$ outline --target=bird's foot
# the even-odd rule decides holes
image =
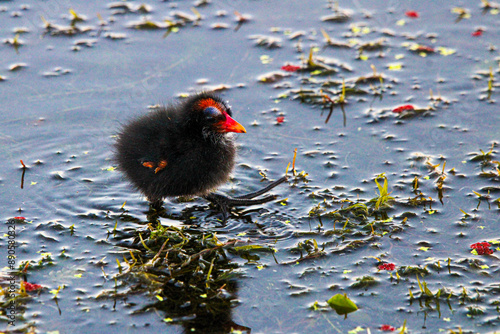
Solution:
[[[275,195],[269,195],[259,199],[253,199],[256,197],[264,194],[287,180],[287,176],[284,176],[279,179],[271,183],[267,186],[257,191],[243,195],[235,197],[231,197],[219,194],[213,193],[207,194],[204,198],[220,207],[223,215],[223,220],[226,221],[228,217],[228,214],[231,208],[237,206],[248,206],[261,204],[266,203],[273,200],[278,197]]]

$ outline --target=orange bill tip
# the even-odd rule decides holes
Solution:
[[[242,133],[246,133],[246,129],[243,126],[228,115],[226,115],[226,119],[220,123],[219,123],[217,128],[219,132],[229,132]]]

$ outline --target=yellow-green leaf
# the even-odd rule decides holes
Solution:
[[[329,306],[335,310],[339,315],[345,315],[352,312],[356,311],[358,309],[357,305],[348,298],[346,294],[342,295],[343,294],[337,294],[333,296],[327,301],[327,302]]]
[[[448,56],[453,54],[457,51],[454,49],[443,47],[438,47],[437,49],[441,55],[446,56]]]
[[[396,63],[392,64],[389,64],[388,69],[393,71],[397,71],[402,70],[403,65],[400,63]]]

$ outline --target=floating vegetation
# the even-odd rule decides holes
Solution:
[[[339,7],[338,2],[334,2],[336,3],[330,3],[329,6],[333,13],[321,17],[321,20],[327,22],[343,23],[348,21],[351,17],[353,13],[351,12],[353,11],[343,9]]]
[[[12,31],[16,34],[25,34],[30,32],[30,30],[26,27],[20,27],[16,28]]]
[[[9,66],[9,71],[17,71],[27,67],[27,64],[25,63],[15,63],[17,64],[13,64]]]
[[[211,28],[215,30],[229,29],[229,25],[225,23],[215,23],[211,25]]]
[[[282,40],[283,39],[272,36],[260,35],[252,35],[248,38],[254,40],[255,40],[256,45],[265,47],[269,49],[272,49],[281,48],[282,44]]]
[[[128,2],[116,2],[108,4],[108,9],[112,10],[112,14],[115,15],[121,15],[129,13],[133,13],[146,14],[151,12],[153,8],[149,5],[145,4],[136,4]]]
[[[71,72],[72,71],[68,69],[64,69],[60,67],[57,67],[49,71],[44,72],[43,75],[45,77],[55,77],[63,75],[70,74]]]
[[[364,277],[356,278],[356,282],[352,283],[350,287],[354,289],[362,289],[366,290],[369,288],[376,286],[378,283],[376,279],[374,277],[370,276],[362,276]]]
[[[80,47],[83,46],[89,48],[93,47],[97,42],[97,39],[82,39],[74,41],[73,46],[73,50],[76,51],[80,50]]]
[[[360,55],[365,51],[378,51],[382,50],[387,47],[387,39],[385,38],[380,38],[372,41],[362,42],[356,44],[359,54]]]
[[[127,36],[127,35],[123,33],[108,32],[104,34],[104,37],[108,38],[112,40],[121,40],[126,38]]]
[[[243,24],[249,22],[252,18],[252,16],[250,15],[245,14],[241,14],[237,11],[235,9],[234,14],[236,17],[237,26],[235,27],[235,31],[238,31]]]
[[[457,19],[456,17],[455,23],[457,23],[464,19],[469,19],[471,16],[470,11],[466,8],[459,7],[455,7],[451,9],[451,11],[452,13],[457,14]]]
[[[291,75],[287,74],[286,74],[279,72],[272,72],[263,75],[258,78],[258,82],[259,81],[263,83],[275,83]]]
[[[16,53],[21,45],[22,46],[24,43],[20,38],[19,40],[19,34],[15,34],[14,38],[5,39],[3,43],[11,46],[16,50]]]
[[[366,95],[379,96],[392,87],[393,80],[387,78],[383,73],[379,73],[372,65],[373,73],[368,75],[338,80],[332,80],[330,76],[343,72],[352,72],[352,66],[342,63],[334,59],[324,57],[314,56],[315,49],[311,48],[306,59],[303,55],[301,65],[286,64],[281,67],[282,70],[289,73],[295,73],[300,74],[297,78],[301,84],[300,88],[293,88],[278,97],[283,96],[288,96],[303,103],[322,106],[322,108],[329,109],[329,113],[324,123],[328,123],[335,106],[341,106],[345,126],[346,123],[346,117],[344,105],[348,103],[350,97]],[[267,83],[273,83],[284,77],[278,71],[259,77],[259,81]]]
[[[167,30],[163,37],[167,37],[171,32],[177,33],[180,28],[186,26],[189,22],[193,25],[198,25],[202,18],[201,14],[194,8],[191,8],[195,16],[179,11],[171,12],[171,17],[159,22],[157,21],[153,21],[143,16],[140,21],[131,22],[127,25],[131,28],[141,30]]]
[[[140,21],[130,22],[128,27],[141,30],[147,30],[168,29],[172,30],[177,29],[173,32],[177,32],[178,28],[184,25],[184,23],[180,21],[176,22],[171,21],[169,20],[165,20],[165,22],[157,22],[144,18],[143,17]]]
[[[50,22],[41,15],[41,18],[44,24],[45,32],[46,33],[52,36],[72,36],[86,33],[95,30],[95,27],[91,26],[81,26],[76,24],[85,20],[82,16],[78,16],[74,11],[71,11],[71,17],[72,15],[71,24],[68,26],[58,25]]]
[[[488,78],[487,87],[485,90],[486,94],[481,96],[480,97],[481,100],[485,100],[489,102],[494,102],[494,100],[492,100],[492,95],[495,89],[494,87],[497,86],[497,87],[500,85],[494,83],[495,81],[494,72],[492,67],[490,67],[489,72],[487,75]]]
[[[118,262],[120,272],[114,279],[135,284],[120,286],[119,291],[104,291],[97,299],[116,298],[131,293],[143,292],[148,294],[154,302],[136,313],[142,313],[153,307],[164,312],[164,318],[173,323],[184,323],[187,317],[192,317],[190,324],[196,328],[203,328],[214,321],[219,322],[221,316],[232,308],[235,299],[236,279],[241,274],[236,264],[231,261],[231,254],[247,259],[254,258],[255,252],[274,252],[272,248],[264,246],[247,244],[236,239],[221,242],[213,232],[203,232],[197,229],[158,225],[142,233],[132,233],[131,243],[126,246],[129,250],[128,255]],[[117,235],[118,240],[125,246],[123,236]]]
[[[321,32],[323,36],[325,39],[327,46],[338,48],[351,48],[354,46],[348,42],[344,42],[336,40],[333,40],[329,35],[324,29],[321,29]]]
[[[337,294],[337,295],[332,296],[327,302],[329,306],[335,310],[339,315],[346,315],[353,312],[358,310],[358,308],[356,304],[348,298],[346,294],[342,295],[341,294]]]
[[[481,149],[480,150],[481,153],[471,153],[472,157],[469,161],[476,162],[480,162],[482,167],[486,167],[491,166],[495,164],[498,164],[499,162],[495,160],[493,160],[494,156],[494,149],[498,144],[494,143],[493,142],[489,151],[485,152]]]

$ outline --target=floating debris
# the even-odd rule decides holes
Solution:
[[[342,23],[346,22],[351,19],[352,14],[353,14],[351,10],[346,10],[342,9],[338,6],[338,2],[334,3],[336,4],[331,5],[331,9],[333,10],[333,13],[328,15],[322,16],[321,19],[322,21],[327,22]]]
[[[107,38],[114,40],[119,40],[124,39],[128,36],[124,33],[110,32],[108,32],[104,34],[104,37]]]
[[[87,33],[87,32],[95,30],[95,27],[91,26],[77,26],[76,23],[81,21],[75,21],[69,26],[65,26],[54,24],[48,21],[42,16],[41,18],[44,24],[45,32],[50,34],[52,36],[70,36]]]
[[[270,72],[259,77],[258,80],[259,81],[265,83],[274,83],[279,81],[286,77],[290,76],[290,74],[288,74],[280,72]]]
[[[151,12],[153,8],[149,5],[145,4],[136,4],[128,2],[113,2],[115,3],[108,4],[108,9],[112,10],[112,14],[115,15],[121,15],[129,13],[135,13],[146,14]]]
[[[282,43],[282,39],[277,37],[272,36],[260,35],[252,35],[248,38],[254,40],[255,40],[257,46],[263,46],[269,49],[281,48]]]
[[[78,46],[93,47],[96,42],[97,44],[97,39],[79,39],[81,40],[76,40],[73,44],[74,46]]]
[[[141,30],[151,30],[162,29],[166,29],[173,26],[178,26],[184,25],[180,22],[175,22],[177,23],[169,22],[157,22],[149,20],[145,18],[143,18],[139,21],[131,22],[127,25],[131,28],[133,28]]]
[[[4,40],[4,44],[10,45],[14,47],[16,50],[16,52],[18,48],[24,44],[24,42],[23,41],[19,39],[19,34],[16,34],[14,38],[9,38]]]
[[[10,66],[9,65],[9,70],[12,71],[17,71],[22,69],[28,66],[27,65],[26,63],[17,63],[15,64],[14,64]]]
[[[213,23],[211,26],[211,28],[215,30],[219,30],[228,29],[229,27],[230,26],[226,23]]]
[[[55,77],[68,74],[72,71],[68,69],[64,69],[60,67],[57,67],[53,69],[54,70],[44,72],[43,75],[45,77]]]

